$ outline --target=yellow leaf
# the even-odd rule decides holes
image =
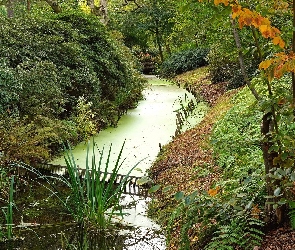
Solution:
[[[279,43],[279,46],[283,49],[285,47],[285,43],[283,39],[281,39]]]
[[[261,25],[260,24],[259,29],[263,37],[264,36],[266,38],[270,36],[271,28],[267,25]]]
[[[220,187],[216,187],[215,189],[210,189],[208,190],[208,194],[213,197],[214,196],[217,194],[220,189]]]
[[[279,37],[274,37],[273,42],[276,46],[277,45],[280,43],[281,38]]]
[[[267,60],[266,60],[260,63],[259,68],[260,69],[264,69],[265,71],[268,67],[269,69],[269,66],[272,64],[273,60],[271,59]]]

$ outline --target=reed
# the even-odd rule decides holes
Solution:
[[[3,207],[2,210],[4,214],[6,222],[6,229],[7,227],[6,235],[2,233],[2,238],[3,236],[7,237],[8,240],[12,239],[13,233],[12,234],[13,220],[13,204],[14,180],[14,176],[12,176],[10,180],[9,197],[8,203],[7,207]]]
[[[110,146],[107,154],[105,164],[104,161],[104,148],[101,153],[98,162],[96,161],[95,150],[95,144],[93,141],[92,156],[89,156],[89,145],[88,143],[86,158],[86,165],[85,178],[81,178],[80,173],[74,159],[72,152],[68,149],[65,159],[70,179],[70,187],[72,191],[72,205],[74,206],[71,210],[72,213],[77,222],[83,224],[87,221],[101,228],[105,228],[109,226],[113,216],[119,214],[123,216],[119,203],[130,176],[131,171],[138,166],[139,162],[129,170],[126,176],[122,179],[120,183],[115,183],[119,170],[125,160],[121,161],[122,154],[125,143],[124,142],[116,159],[115,165],[112,167],[111,176],[107,181],[107,174],[111,166],[110,155],[111,157],[112,146]]]

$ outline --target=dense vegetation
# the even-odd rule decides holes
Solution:
[[[0,113],[2,118],[0,127],[1,141],[1,150],[7,160],[19,160],[31,163],[50,159],[51,153],[57,151],[62,147],[62,143],[68,140],[73,144],[88,137],[106,126],[115,125],[122,114],[129,108],[133,108],[141,98],[141,92],[143,88],[143,82],[133,66],[128,50],[111,38],[105,28],[97,18],[75,11],[47,17],[30,17],[9,19],[1,15],[1,44],[0,48],[1,60],[0,78],[1,90]]]
[[[185,1],[166,0],[98,1],[93,0],[85,1],[3,1],[1,3],[0,64],[0,141],[1,161],[20,161],[34,163],[48,160],[67,140],[74,144],[89,137],[104,127],[115,124],[126,110],[135,106],[140,99],[143,83],[136,68],[145,73],[154,73],[169,77],[208,64],[208,74],[203,71],[201,78],[193,73],[180,83],[211,104],[212,108],[204,120],[196,129],[181,135],[163,149],[151,172],[151,176],[157,185],[151,191],[158,191],[152,205],[155,211],[166,211],[157,215],[166,228],[170,249],[251,249],[261,243],[265,229],[287,224],[295,228],[294,209],[295,152],[294,125],[295,90],[295,32],[292,25],[295,21],[294,9],[295,1],[273,0],[256,0],[238,1],[233,0]],[[1,187],[8,183],[7,176],[3,173]],[[226,86],[228,92],[222,96]]]

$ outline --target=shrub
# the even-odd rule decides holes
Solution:
[[[0,160],[3,162],[8,161],[20,161],[33,164],[51,160],[52,153],[57,151],[57,149],[62,148],[63,142],[68,141],[75,143],[77,143],[77,132],[74,124],[67,122],[42,116],[36,116],[33,121],[28,118],[21,119],[16,117],[8,117],[1,116],[0,123],[0,139],[1,137],[0,151],[2,155]]]
[[[240,65],[236,53],[229,53],[222,50],[216,45],[211,48],[208,55],[209,69],[209,73],[212,83],[228,82],[228,89],[234,89],[245,85],[244,77],[241,72]],[[250,57],[245,56],[245,65],[247,74],[249,78],[253,78],[256,75],[259,62]]]
[[[42,98],[50,100],[54,91],[55,99],[50,102],[51,114],[47,108],[46,113],[58,118],[70,117],[80,96],[84,96],[88,101],[92,102],[94,110],[99,107],[99,103],[103,100],[108,100],[116,105],[118,96],[122,92],[126,92],[124,105],[116,108],[134,106],[142,96],[137,93],[142,91],[142,81],[130,61],[129,51],[121,45],[111,39],[105,28],[96,17],[75,11],[55,15],[50,18],[30,17],[15,19],[9,19],[1,17],[0,51],[1,59],[6,61],[6,68],[10,69],[17,80],[17,84],[31,86],[28,95],[33,94],[30,103],[30,107],[22,106],[21,115],[28,115],[27,111],[34,114],[35,111],[29,109],[34,109],[40,106],[36,99],[40,98],[40,91],[44,90]],[[48,83],[53,91],[45,91],[44,85]],[[39,109],[37,114],[43,113]],[[57,91],[63,94],[57,94]]]
[[[138,102],[142,97],[144,82],[134,66],[131,53],[125,46],[112,39],[97,17],[76,11],[72,12],[66,12],[56,15],[47,15],[43,17],[26,16],[25,18],[17,18],[9,19],[0,15],[0,84],[1,90],[0,97],[0,114],[6,121],[0,121],[0,133],[4,143],[0,147],[0,151],[4,151],[6,159],[38,162],[48,160],[52,155],[52,151],[57,149],[62,145],[61,141],[68,140],[75,144],[78,138],[82,140],[94,133],[94,129],[98,130],[102,127],[116,124],[121,115],[128,109],[136,106]],[[85,103],[91,103],[91,116],[84,124],[81,119],[82,113],[75,108],[80,105],[78,101],[81,97],[85,98]],[[84,111],[88,114],[88,110]]]
[[[208,64],[206,58],[209,51],[210,50],[202,48],[198,48],[196,49],[191,49],[179,52],[173,55],[163,62],[160,69],[160,75],[164,77],[172,77],[176,75]]]
[[[17,80],[15,78],[15,73],[13,69],[8,67],[3,61],[1,64],[0,62],[0,90],[1,88],[0,95],[0,114],[17,114],[18,112],[18,106],[17,106],[19,99],[20,86],[17,84]]]

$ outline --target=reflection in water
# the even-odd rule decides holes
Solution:
[[[165,249],[165,239],[159,231],[146,228],[141,228],[123,227],[120,231],[117,229],[100,231],[93,229],[86,228],[80,225],[75,224],[73,225],[60,225],[46,226],[37,228],[33,228],[22,229],[19,239],[8,242],[0,242],[0,249],[19,249],[38,250],[42,249],[47,250],[68,249],[87,250],[85,249],[108,250],[160,250]]]

